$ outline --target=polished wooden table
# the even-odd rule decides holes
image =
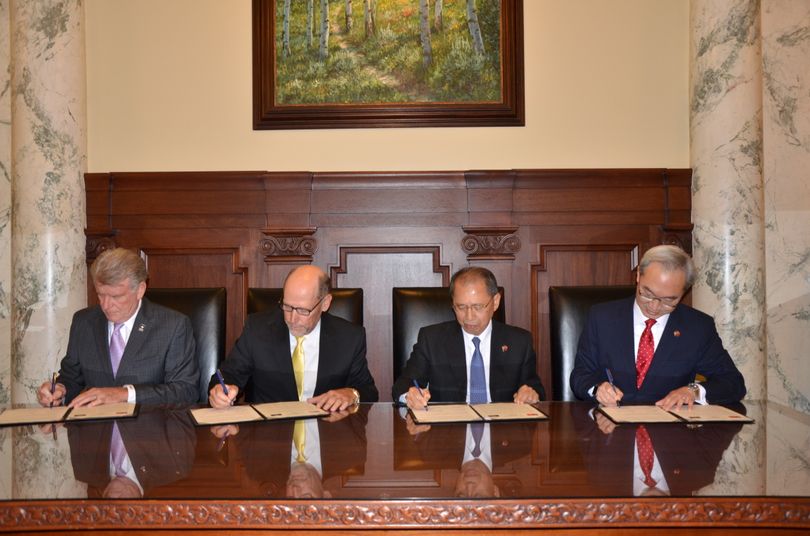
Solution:
[[[324,529],[371,533],[389,530],[460,529],[563,532],[567,534],[598,534],[605,531],[700,534],[781,530],[779,534],[810,533],[810,416],[771,402],[746,402],[740,409],[756,420],[755,424],[661,424],[645,426],[655,452],[659,479],[654,489],[642,485],[635,449],[637,426],[614,426],[595,417],[587,403],[540,403],[549,421],[492,424],[476,430],[464,423],[415,427],[391,404],[361,405],[357,411],[333,422],[312,420],[305,428],[307,462],[298,464],[294,447],[295,427],[293,422],[260,422],[231,427],[223,440],[224,430],[194,426],[186,409],[142,408],[138,418],[117,422],[139,486],[115,490],[111,484],[109,448],[113,422],[70,424],[52,431],[31,425],[0,429],[0,532],[90,531],[181,532],[214,528],[220,534],[268,530],[297,532]],[[134,498],[105,498],[106,494],[133,492]],[[471,455],[479,432],[480,458]]]

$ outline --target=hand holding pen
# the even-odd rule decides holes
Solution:
[[[221,372],[218,368],[215,374],[218,381],[218,384],[211,388],[209,392],[209,404],[214,408],[224,408],[233,405],[239,390],[237,386],[233,385],[227,385],[224,380]]]
[[[608,381],[601,383],[596,390],[595,397],[600,404],[607,406],[619,406],[620,402],[623,397],[623,392],[619,388],[615,386],[614,380],[612,372],[608,367],[605,370]]]
[[[413,386],[409,390],[406,396],[406,402],[408,407],[412,409],[421,409],[428,410],[428,402],[431,397],[429,390],[426,388],[423,390],[414,378],[412,381]]]
[[[58,406],[62,404],[66,393],[66,389],[64,385],[58,382],[58,374],[53,372],[52,379],[44,381],[37,392],[37,400],[41,406],[48,407]]]

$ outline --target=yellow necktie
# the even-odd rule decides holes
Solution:
[[[303,463],[307,461],[305,454],[306,425],[304,420],[296,420],[294,427],[294,436],[293,438],[295,447],[297,451],[297,456],[296,461],[299,463]]]
[[[304,377],[304,348],[303,346],[304,336],[296,336],[296,345],[292,355],[292,362],[299,400],[302,398]]]

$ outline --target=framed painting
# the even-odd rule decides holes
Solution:
[[[253,0],[253,124],[254,130],[336,128],[488,126],[524,126],[523,35],[522,0]]]

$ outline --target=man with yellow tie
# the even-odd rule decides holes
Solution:
[[[209,391],[209,402],[212,407],[225,407],[233,403],[239,392],[244,390],[246,401],[253,403],[305,400],[327,411],[341,411],[361,401],[368,402],[378,401],[378,391],[368,369],[364,328],[327,313],[331,300],[328,276],[319,268],[309,265],[296,268],[289,273],[284,283],[282,299],[278,310],[264,311],[249,316],[242,333],[220,369],[227,389],[227,393],[214,375],[211,380]]]

